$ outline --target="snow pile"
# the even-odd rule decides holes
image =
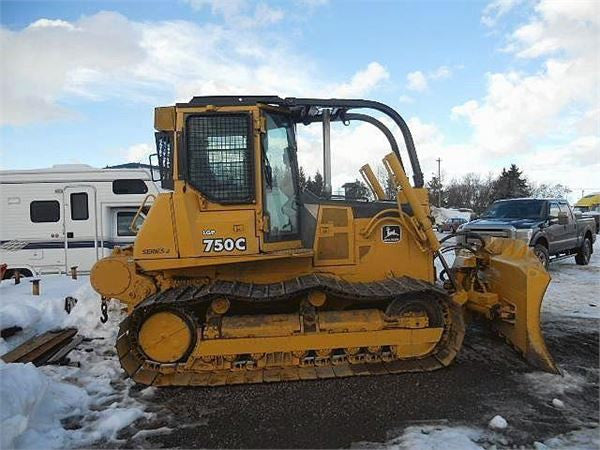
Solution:
[[[571,373],[563,369],[562,375],[543,372],[531,372],[524,375],[526,382],[534,392],[543,397],[552,398],[557,395],[562,396],[569,393],[576,393],[583,390],[584,385],[587,381],[584,376]]]
[[[116,304],[111,305],[108,324],[99,322],[100,298],[91,288],[88,277],[73,280],[64,276],[42,276],[40,297],[31,296],[29,283],[23,282],[18,286],[7,280],[0,284],[0,312],[2,328],[17,325],[23,327],[24,331],[0,342],[0,354],[13,349],[31,336],[56,328],[77,327],[80,335],[90,339],[69,354],[70,361],[79,363],[81,367],[63,366],[45,366],[37,368],[30,364],[1,364],[0,383],[2,448],[49,448],[87,446],[99,441],[111,442],[117,440],[118,431],[143,417],[150,418],[150,414],[145,412],[142,404],[130,396],[130,389],[135,383],[125,378],[114,349],[114,344],[121,314]],[[64,296],[73,296],[79,301],[69,315],[64,310]]]
[[[480,450],[483,448],[476,442],[482,438],[482,432],[476,429],[465,427],[416,426],[405,428],[403,435],[398,438],[388,443],[387,447],[391,449],[450,450],[455,449],[474,450]]]
[[[472,212],[468,211],[460,211],[457,209],[431,206],[431,213],[435,220],[435,224],[440,224],[451,218],[463,218],[470,222]]]
[[[83,330],[95,325],[99,314],[100,303],[98,295],[92,290],[87,277],[75,280],[59,275],[41,277],[41,296],[35,296],[31,295],[31,285],[25,278],[18,286],[11,280],[3,280],[0,284],[0,329],[19,325],[24,330],[11,338],[9,343],[0,337],[0,354],[6,353],[33,336],[52,329],[71,326],[75,326]],[[79,299],[70,316],[64,311],[64,300],[67,295]]]
[[[596,450],[600,448],[600,429],[596,427],[597,428],[586,428],[574,431],[546,440],[542,443],[538,442],[533,443],[536,450],[556,449],[565,450]]]
[[[0,398],[2,398],[2,407],[0,411],[0,430],[1,448],[52,448],[61,447],[67,438],[67,431],[63,429],[60,423],[60,418],[67,415],[85,413],[89,404],[89,398],[84,390],[75,386],[54,381],[31,364],[7,364],[0,361]]]
[[[498,415],[495,415],[490,421],[488,425],[490,428],[495,429],[504,429],[508,426],[508,422],[502,416]]]
[[[483,450],[483,444],[494,440],[495,434],[492,432],[464,426],[455,426],[455,427],[436,425],[423,425],[421,426],[410,426],[404,429],[402,435],[385,443],[360,442],[351,445],[352,448],[375,448],[379,449],[383,448],[397,450],[403,449],[436,450]]]
[[[600,290],[600,239],[596,239],[594,250],[589,265],[585,266],[576,265],[573,257],[551,264],[549,271],[552,279],[544,299],[542,312],[551,316],[574,317],[594,319],[600,319],[600,302],[598,294]]]

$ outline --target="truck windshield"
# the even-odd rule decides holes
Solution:
[[[504,218],[527,219],[543,219],[544,209],[544,201],[538,200],[516,200],[514,201],[504,201],[496,202],[480,217],[485,218]]]

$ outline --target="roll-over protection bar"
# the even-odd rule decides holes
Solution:
[[[189,103],[178,103],[176,107],[192,107],[212,105],[219,106],[270,104],[289,108],[294,114],[294,120],[298,123],[309,123],[322,120],[322,115],[318,113],[320,109],[327,108],[331,109],[331,120],[359,120],[368,122],[376,126],[386,135],[393,151],[401,162],[402,161],[398,146],[390,130],[382,123],[376,119],[364,114],[352,114],[347,111],[354,109],[372,109],[380,112],[391,118],[401,131],[409,158],[413,174],[414,187],[423,188],[423,176],[411,133],[404,119],[392,108],[382,103],[376,101],[357,99],[337,99],[297,98],[293,97],[283,98],[276,96],[207,96],[205,97],[193,97]]]

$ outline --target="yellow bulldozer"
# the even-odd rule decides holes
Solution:
[[[136,382],[147,385],[216,385],[282,381],[435,370],[450,365],[462,346],[466,321],[474,314],[488,319],[493,327],[535,367],[557,373],[557,368],[544,343],[540,325],[541,302],[550,278],[530,249],[520,241],[469,235],[465,244],[442,245],[432,229],[428,196],[410,130],[398,112],[379,102],[354,99],[282,98],[275,96],[211,96],[155,109],[156,163],[164,191],[154,199],[133,246],[116,249],[92,268],[91,282],[104,304],[115,298],[126,308],[127,315],[120,325],[116,346],[123,370]],[[383,132],[390,145],[390,153],[382,159],[395,187],[390,200],[368,164],[359,169],[375,201],[331,195],[330,123],[367,122]],[[321,122],[323,131],[323,195],[302,191],[297,156],[296,127]],[[373,113],[399,128],[409,160],[403,162],[394,133]],[[404,169],[410,163],[412,185]],[[455,257],[451,265],[445,260],[448,255]]]

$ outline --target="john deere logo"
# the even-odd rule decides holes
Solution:
[[[398,225],[387,225],[382,227],[382,241],[385,243],[393,243],[401,241],[401,227]]]

